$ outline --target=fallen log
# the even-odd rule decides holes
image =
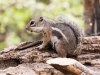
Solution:
[[[82,54],[78,56],[78,60],[81,60],[79,61],[84,60],[90,60],[99,59],[100,58],[100,54],[98,53],[99,54],[95,53],[89,53],[85,54]]]
[[[38,50],[33,47],[35,47],[41,44],[42,42],[43,41],[38,41],[36,42],[23,42],[17,45],[8,47],[9,48],[6,48],[2,51],[0,53],[0,69],[5,69],[9,67],[15,67],[19,65],[19,64],[28,63],[44,63],[48,60],[50,59],[57,58],[58,56],[56,52],[54,51],[56,50],[53,50],[51,45],[50,43],[42,50]],[[96,51],[97,49],[95,49],[96,47],[94,49],[92,49],[88,47],[88,44],[91,44],[89,43],[83,43],[83,46],[86,46],[87,44],[88,49],[82,48],[82,54],[78,56],[79,63],[80,62],[83,64],[89,64],[89,66],[94,65],[92,66],[99,65],[100,65],[100,60],[99,62],[100,57],[99,48],[98,48],[98,52]],[[78,71],[79,74],[81,72],[81,70],[76,68],[74,69],[72,65],[71,67],[67,67],[73,69],[74,71]],[[92,44],[93,46],[97,46],[94,44],[94,45]],[[97,44],[98,46],[99,47],[99,44]],[[94,51],[94,55],[93,53]],[[97,70],[99,70],[98,68]]]
[[[26,62],[24,63],[29,62],[46,62],[47,59],[52,58],[53,58],[57,57],[57,53],[53,50],[50,44],[47,45],[44,49],[40,51],[36,49],[33,48],[35,47],[42,43],[42,41],[39,41],[35,42],[24,42],[18,45],[9,47],[4,49],[5,50],[1,51],[0,56],[0,60],[3,62],[0,62],[0,63],[8,61],[9,59],[13,61],[17,61],[19,65],[19,63],[23,63]],[[100,54],[99,53],[95,53],[96,51],[97,50],[87,50],[86,49],[82,50],[82,52],[84,54],[82,54],[78,56],[78,60],[79,60],[82,61],[80,60],[86,61],[84,60],[89,60],[92,59],[90,60],[99,59],[100,58]],[[91,52],[95,51],[93,52],[96,54],[92,54],[86,55],[90,52],[93,51]],[[85,55],[84,52],[84,50],[85,51]]]
[[[51,59],[46,62],[51,65],[57,69],[59,70],[66,75],[100,75],[100,73],[99,72],[95,72],[92,70],[83,65],[79,62],[73,59],[67,58],[54,58],[56,59]]]
[[[82,47],[82,51],[93,53],[100,53],[100,36],[92,36],[90,37],[84,37],[82,43],[83,43]]]
[[[84,37],[82,43],[85,44],[100,44],[100,36],[93,36],[89,37]]]
[[[0,75],[65,75],[51,66],[47,64],[41,63],[24,63],[22,64],[21,64],[15,67],[10,67],[4,70],[0,70]]]
[[[39,51],[39,50],[33,48],[39,45],[39,44],[43,42],[42,41],[38,42],[27,42],[29,43],[25,42],[24,42],[18,45],[12,46],[9,47],[4,49],[4,50],[0,52],[0,62],[1,66],[0,64],[0,69],[4,69],[11,66],[16,66],[22,63],[33,63],[31,62],[38,63],[42,63],[47,62],[45,61],[51,58],[57,57],[57,55],[54,50],[52,50],[52,47],[48,44],[47,48],[46,46],[45,49]],[[49,48],[50,46],[51,48]]]
[[[89,66],[93,65],[91,66],[96,65],[100,65],[100,59],[95,59],[93,60],[89,59],[91,60],[87,60],[83,61],[85,60],[79,61],[81,64],[87,65],[91,65]]]
[[[89,51],[93,52],[100,52],[100,44],[83,44],[82,49],[82,50],[87,51],[91,50]]]

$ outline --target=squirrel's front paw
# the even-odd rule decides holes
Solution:
[[[45,46],[41,45],[34,48],[40,50],[44,48],[44,47]]]

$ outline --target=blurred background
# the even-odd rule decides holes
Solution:
[[[72,20],[78,24],[82,29],[84,28],[83,11],[83,4],[82,0],[0,0],[0,50],[1,50],[6,47],[8,46],[17,44],[21,42],[28,41],[34,41],[39,40],[43,37],[42,36],[41,34],[37,34],[33,32],[32,33],[28,31],[25,30],[25,27],[30,20],[35,17],[43,16],[51,19],[55,19],[58,15],[67,17],[71,20]]]

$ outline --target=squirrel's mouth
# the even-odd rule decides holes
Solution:
[[[29,28],[27,27],[24,28],[27,30],[29,30]]]
[[[31,32],[33,32],[31,28],[27,29]]]
[[[30,30],[31,32],[33,31],[31,30]]]
[[[29,28],[26,27],[25,29],[31,32],[33,31],[31,30],[33,29]]]

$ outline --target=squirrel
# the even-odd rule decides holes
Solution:
[[[66,57],[71,56],[75,56],[77,57],[81,52],[82,36],[82,34],[81,29],[77,26],[78,25],[68,19],[61,17],[58,18],[59,21],[55,21],[44,17],[40,17],[32,19],[28,24],[27,23],[26,30],[28,30],[32,32],[42,33],[44,38],[43,41],[43,42],[40,46],[36,47],[36,48],[40,50],[46,46],[49,42],[52,44],[53,49],[55,49],[59,57],[65,58]]]

